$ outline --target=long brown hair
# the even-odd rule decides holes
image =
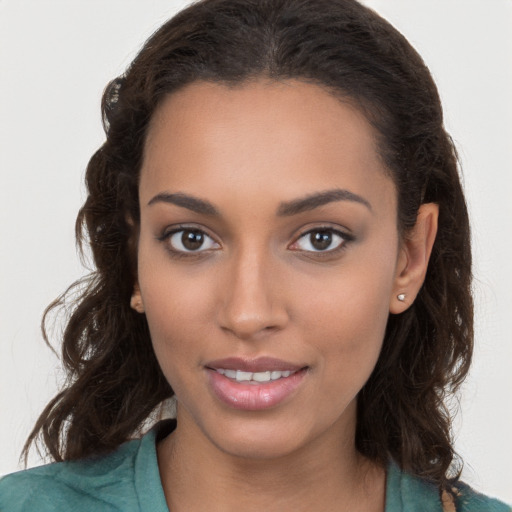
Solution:
[[[380,359],[358,398],[357,449],[368,457],[383,464],[392,459],[405,470],[446,487],[454,459],[450,433],[450,416],[445,406],[446,396],[456,390],[466,375],[471,359],[473,340],[470,237],[467,211],[459,176],[455,149],[443,126],[443,116],[437,89],[422,59],[400,33],[371,10],[352,0],[202,0],[188,7],[166,23],[147,42],[124,75],[108,84],[101,103],[107,140],[91,158],[86,173],[88,196],[77,218],[76,233],[79,244],[90,244],[96,269],[48,307],[46,315],[66,302],[74,305],[63,336],[62,355],[68,378],[63,390],[46,406],[28,439],[24,452],[39,436],[53,460],[68,460],[110,451],[141,431],[152,411],[174,393],[162,374],[154,354],[145,317],[129,308],[136,272],[135,241],[139,222],[138,182],[147,125],[163,97],[197,80],[236,84],[261,76],[276,80],[292,78],[314,82],[355,103],[378,130],[380,152],[398,190],[398,228],[403,237],[415,223],[420,204],[433,201],[439,205],[439,227],[424,285],[413,305],[401,315],[390,315]]]

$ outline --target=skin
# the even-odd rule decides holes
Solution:
[[[215,510],[344,510],[384,511],[385,470],[364,459],[355,449],[356,397],[373,370],[379,354],[389,313],[400,313],[412,303],[423,281],[436,230],[437,205],[422,205],[415,229],[402,240],[397,230],[396,189],[376,151],[374,130],[359,111],[348,103],[343,103],[318,86],[297,81],[273,82],[261,80],[234,87],[197,82],[166,98],[153,117],[146,142],[140,182],[141,223],[138,244],[138,277],[131,305],[147,317],[156,356],[178,399],[178,428],[157,446],[162,485],[171,511]],[[247,358],[270,356],[308,368],[298,388],[280,404],[260,411],[238,410],[222,402],[212,393],[205,365],[210,361],[233,356]],[[280,204],[339,188],[357,195],[363,200],[340,199],[293,215],[279,216]],[[186,194],[210,202],[219,213],[216,217],[162,200],[162,194]],[[171,237],[168,232],[185,226],[205,232],[204,246],[185,254],[180,233]],[[324,233],[330,228],[346,234],[334,236],[328,250],[315,250],[308,232],[315,229]],[[397,299],[399,293],[407,294],[404,302]]]

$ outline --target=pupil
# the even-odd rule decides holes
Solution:
[[[325,250],[331,245],[332,241],[332,233],[325,231],[319,231],[311,234],[311,242],[314,248],[318,250]]]
[[[203,243],[203,234],[199,232],[191,231],[184,231],[182,238],[182,243],[185,248],[189,250],[195,250],[200,248]]]

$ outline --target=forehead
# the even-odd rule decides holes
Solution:
[[[280,200],[300,196],[312,190],[347,188],[357,194],[373,196],[374,201],[395,204],[395,190],[377,150],[375,130],[358,109],[348,102],[342,101],[319,86],[295,80],[276,82],[259,80],[234,87],[219,84],[200,82],[192,84],[166,98],[154,114],[147,134],[141,179],[141,199],[166,190],[175,191],[204,192],[221,197],[244,192],[263,193]]]

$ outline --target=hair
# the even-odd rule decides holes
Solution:
[[[76,284],[49,306],[42,321],[44,334],[49,312],[71,301],[73,306],[63,333],[62,359],[67,373],[66,385],[44,409],[28,439],[24,454],[37,438],[45,445],[47,454],[57,462],[108,452],[142,431],[153,410],[174,394],[154,356],[146,318],[130,309],[130,301],[136,277],[136,241],[139,219],[138,185],[147,127],[163,98],[195,81],[208,81],[233,86],[263,77],[272,80],[298,79],[314,83],[357,105],[377,131],[379,151],[398,191],[398,231],[403,238],[415,224],[420,204],[433,202],[439,205],[438,231],[423,286],[413,304],[405,312],[389,317],[381,354],[375,368],[358,397],[356,448],[371,460],[384,464],[393,459],[402,469],[444,487],[458,478],[451,438],[451,421],[446,398],[457,390],[469,369],[473,343],[473,306],[471,292],[471,257],[468,215],[460,180],[456,150],[443,125],[443,114],[436,86],[422,59],[402,35],[378,14],[353,0],[202,0],[181,11],[151,36],[124,75],[110,82],[103,95],[102,108],[106,140],[92,157],[85,172],[88,195],[76,221],[76,235],[81,251],[84,243],[91,247],[95,270]]]

